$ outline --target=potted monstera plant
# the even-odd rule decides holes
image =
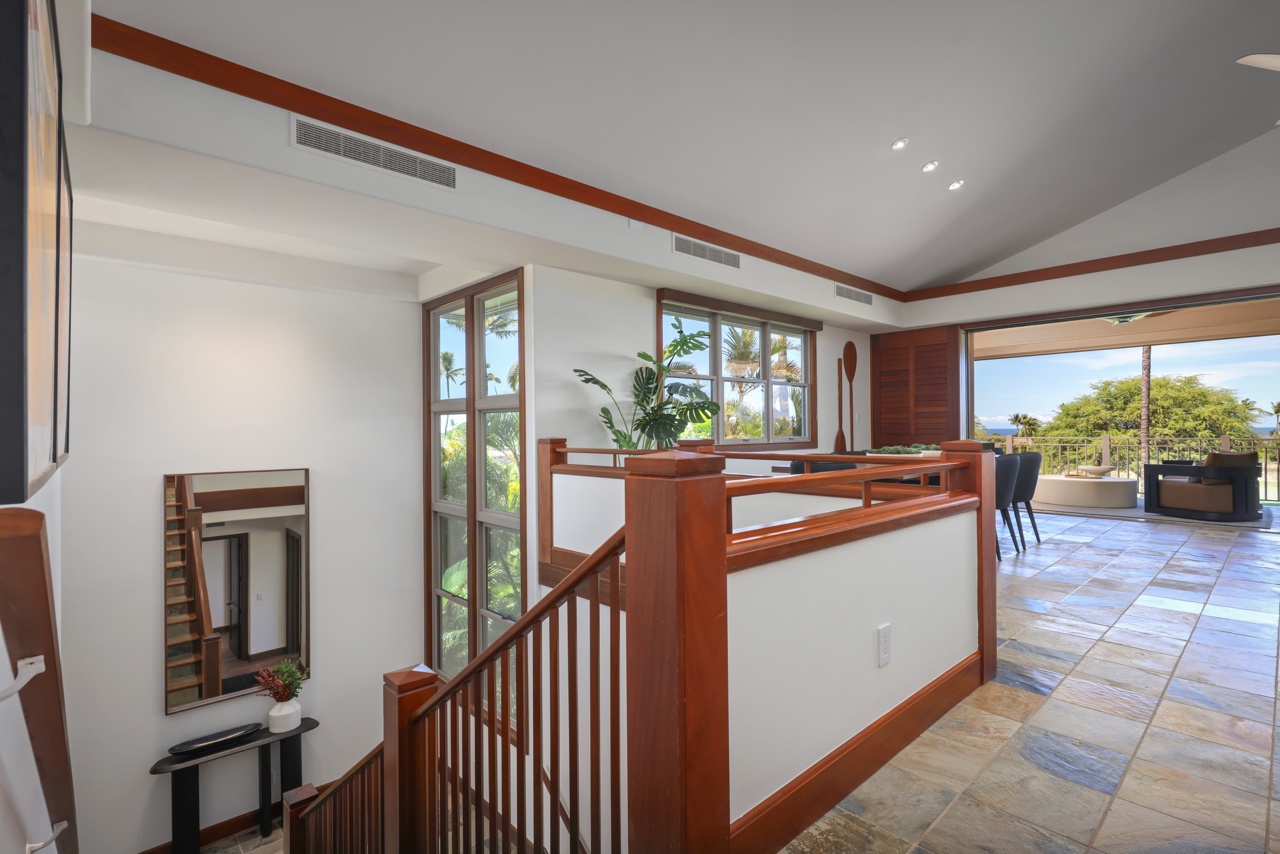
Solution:
[[[667,449],[675,445],[691,422],[703,422],[717,414],[721,408],[695,383],[671,378],[673,371],[679,377],[680,360],[692,354],[707,350],[710,345],[710,333],[703,331],[690,333],[683,330],[678,318],[671,324],[675,334],[658,359],[645,351],[636,354],[643,363],[634,372],[632,378],[632,405],[628,414],[609,386],[589,371],[573,369],[582,382],[603,389],[614,407],[601,406],[600,419],[610,434],[616,447],[626,449]]]

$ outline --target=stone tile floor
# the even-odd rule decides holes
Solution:
[[[1276,774],[1277,627],[1280,622],[1280,535],[1228,528],[1041,515],[1042,541],[1016,557],[1005,534],[999,580],[999,669],[997,679],[976,691],[787,847],[792,854],[839,852],[962,854],[1198,852],[1280,852],[1280,778]]]
[[[284,854],[284,842],[283,833],[277,821],[271,836],[266,838],[261,837],[256,828],[208,845],[201,848],[201,854],[258,854]]]

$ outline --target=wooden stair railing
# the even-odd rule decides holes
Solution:
[[[350,770],[321,793],[309,785],[285,794],[284,817],[287,854],[380,854],[384,851],[383,808],[384,746],[380,744]]]
[[[202,557],[202,510],[196,505],[190,475],[166,477],[166,504],[164,542],[165,577],[166,677],[166,694],[191,691],[198,701],[221,695],[221,636],[214,629]]]
[[[0,625],[11,664],[18,673],[18,661],[43,656],[44,670],[22,687],[16,698],[7,701],[21,704],[50,823],[57,835],[57,850],[63,854],[78,854],[78,832],[66,721],[62,674],[47,542],[43,514],[29,509],[12,508],[0,510]],[[58,825],[66,822],[58,834]]]
[[[605,833],[610,837],[609,850],[622,850],[622,804],[621,613],[611,608],[605,629],[598,604],[603,585],[615,590],[620,581],[619,558],[625,547],[625,529],[619,529],[478,657],[407,718],[412,801],[420,808],[413,814],[396,816],[398,851],[474,850],[500,843],[503,850],[565,851],[602,851]],[[586,587],[591,603],[584,627],[578,604],[578,589]],[[558,805],[563,793],[568,815],[562,822]],[[602,720],[602,700],[608,696],[608,721]]]

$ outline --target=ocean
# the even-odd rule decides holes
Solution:
[[[1017,432],[1017,428],[1007,427],[999,427],[995,428],[986,428],[988,433],[1002,436],[1015,435]],[[1273,426],[1267,426],[1265,427],[1255,427],[1255,433],[1260,436],[1265,438],[1270,436]]]

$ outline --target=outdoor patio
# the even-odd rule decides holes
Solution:
[[[1280,534],[1160,520],[1129,521],[1045,514],[1039,517],[1043,541],[1017,556],[1002,526],[999,613],[1000,664],[997,679],[976,691],[788,847],[789,852],[1107,852],[1259,852],[1280,850],[1280,793],[1274,776],[1277,627],[1280,622]]]

